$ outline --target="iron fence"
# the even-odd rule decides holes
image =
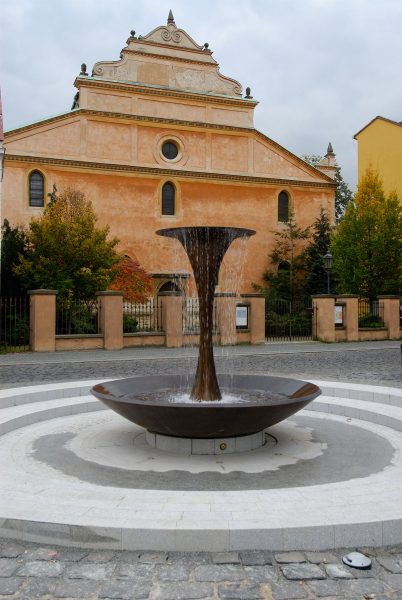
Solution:
[[[182,321],[183,333],[191,334],[192,333],[199,333],[200,329],[199,318],[199,301],[198,296],[194,298],[185,298],[183,302],[183,316]],[[218,331],[217,318],[217,306],[214,302],[213,313],[213,330],[214,332]]]
[[[23,297],[0,297],[0,353],[21,352],[29,350],[29,298],[25,296]]]
[[[311,340],[313,337],[313,331],[314,311],[311,302],[278,299],[276,300],[266,300],[266,322],[265,320],[266,338],[269,341],[300,341]]]
[[[162,331],[162,310],[161,303],[156,301],[153,298],[143,303],[139,303],[123,302],[123,333],[150,332]]]
[[[385,326],[384,321],[384,309],[383,302],[376,300],[372,300],[364,299],[360,298],[358,304],[358,320],[359,328],[380,328]]]
[[[97,334],[99,330],[100,304],[97,299],[93,300],[82,300],[80,299],[68,300],[61,298],[57,298],[56,307],[56,335],[75,335],[80,334],[84,335],[93,334]]]

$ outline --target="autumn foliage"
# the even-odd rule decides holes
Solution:
[[[124,295],[124,301],[142,303],[152,295],[153,290],[152,277],[141,267],[139,263],[126,255],[115,267],[116,274],[112,282],[109,286],[109,289],[122,291]]]

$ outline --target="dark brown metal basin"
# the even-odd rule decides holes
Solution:
[[[241,396],[242,391],[248,395],[256,396],[256,399],[240,403],[199,402],[185,403],[170,402],[168,398],[174,393],[190,392],[191,386],[189,379],[178,375],[134,377],[97,384],[91,390],[92,394],[117,413],[152,432],[179,437],[204,438],[230,437],[250,434],[260,431],[285,419],[300,410],[320,394],[321,390],[314,384],[299,380],[261,375],[217,375],[221,389],[233,395]]]

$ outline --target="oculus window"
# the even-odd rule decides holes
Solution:
[[[170,140],[163,142],[161,150],[163,157],[168,160],[173,160],[177,157],[179,153],[179,149],[177,144],[174,142]]]
[[[166,182],[162,188],[162,215],[175,215],[175,189],[174,185],[170,182]]]
[[[38,171],[33,171],[29,176],[29,206],[34,207],[44,207],[44,178],[42,174]]]

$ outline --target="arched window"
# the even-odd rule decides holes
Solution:
[[[174,185],[170,182],[166,182],[162,188],[162,215],[175,215],[175,189]]]
[[[44,207],[44,178],[42,174],[38,171],[33,171],[29,176],[29,206],[36,207]]]
[[[278,221],[280,222],[284,222],[288,221],[289,217],[289,197],[287,192],[282,190],[279,194],[278,199]]]

